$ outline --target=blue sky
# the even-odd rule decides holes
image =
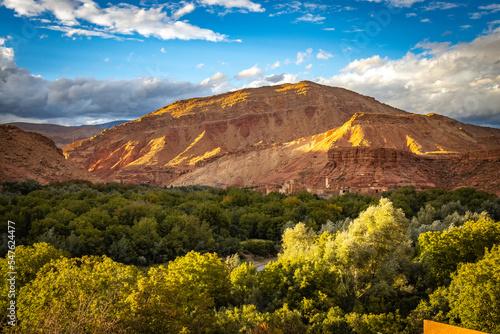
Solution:
[[[500,2],[466,0],[455,2],[416,0],[263,1],[237,0],[198,0],[175,2],[147,0],[122,3],[90,0],[0,0],[0,122],[23,121],[71,125],[99,123],[120,119],[134,119],[179,99],[211,95],[237,89],[305,80],[347,88],[408,111],[425,114],[434,112],[472,123],[500,127]]]

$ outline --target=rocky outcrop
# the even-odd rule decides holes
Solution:
[[[12,125],[0,125],[0,182],[8,180],[15,180],[22,181],[29,178],[34,179],[43,184],[55,181],[62,181],[76,179],[80,179],[89,180],[94,182],[99,181],[99,178],[85,170],[78,167],[71,162],[65,159],[61,149],[57,148],[52,140],[38,133],[24,131]]]

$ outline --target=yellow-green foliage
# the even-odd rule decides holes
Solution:
[[[483,256],[486,249],[496,244],[500,244],[500,222],[496,222],[492,219],[488,217],[482,217],[476,221],[468,221],[461,227],[457,227],[453,228],[448,231],[438,232],[428,232],[420,235],[418,240],[420,259],[429,274],[429,286],[442,285],[450,282],[450,276],[457,268],[460,263],[470,263],[475,262]]]
[[[137,268],[117,263],[106,257],[90,257],[86,256],[78,259],[61,258],[45,266],[40,270],[35,279],[21,289],[18,300],[18,315],[20,322],[20,328],[23,333],[45,333],[50,332],[71,333],[86,332],[115,333],[123,332],[130,315],[130,308],[127,299],[132,293],[137,277]]]

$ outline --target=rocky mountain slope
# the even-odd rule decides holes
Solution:
[[[0,125],[0,182],[8,180],[17,180],[22,181],[29,178],[34,179],[42,183],[75,179],[82,179],[89,180],[94,182],[99,181],[99,178],[84,170],[65,159],[61,149],[57,148],[52,140],[38,133],[24,131],[12,125]]]
[[[187,185],[191,184],[255,186],[267,191],[277,190],[288,192],[305,189],[318,193],[337,193],[345,191],[375,192],[410,184],[419,188],[442,187],[447,189],[467,185],[498,192],[498,178],[491,175],[500,169],[500,129],[485,128],[462,123],[440,115],[414,115],[378,102],[374,99],[344,89],[324,86],[309,82],[242,90],[210,97],[179,101],[136,120],[105,131],[100,135],[74,143],[64,148],[67,158],[106,180],[167,185]]]

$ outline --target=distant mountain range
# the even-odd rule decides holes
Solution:
[[[43,124],[19,122],[8,123],[5,125],[13,125],[23,130],[37,132],[53,140],[58,148],[62,148],[76,141],[89,138],[99,134],[105,129],[108,129],[129,121],[122,120],[106,123],[93,125],[71,126],[65,126],[53,124]]]
[[[146,115],[140,119],[122,124],[90,138],[75,142],[65,147],[64,152],[68,159],[104,180],[174,186],[196,184],[223,186],[253,186],[266,192],[271,191],[291,192],[306,190],[321,194],[351,192],[376,193],[410,184],[420,189],[438,187],[448,189],[464,186],[471,186],[500,194],[500,129],[486,128],[463,123],[437,114],[422,115],[412,114],[381,103],[372,98],[343,89],[325,86],[310,82],[294,84],[247,89],[209,97],[179,101]]]

